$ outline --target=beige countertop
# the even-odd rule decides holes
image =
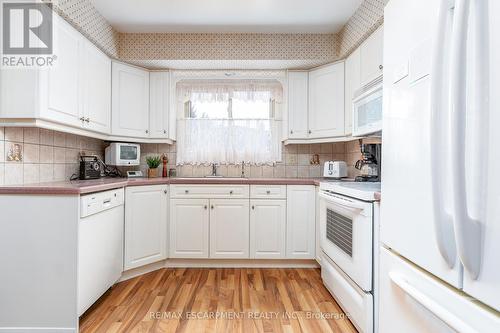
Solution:
[[[121,178],[105,178],[94,180],[79,180],[17,185],[0,186],[0,194],[39,194],[62,195],[77,195],[91,193],[129,186],[155,185],[168,184],[234,184],[265,185],[319,185],[320,178],[229,178],[226,177],[222,178],[137,178],[133,179]]]

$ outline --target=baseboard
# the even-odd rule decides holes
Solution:
[[[313,259],[238,259],[169,259],[143,266],[123,272],[119,281],[123,281],[163,268],[319,268],[317,261]]]

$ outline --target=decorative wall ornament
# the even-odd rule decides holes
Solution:
[[[10,147],[7,156],[7,161],[20,162],[22,162],[23,158],[22,152],[22,148],[21,144],[13,143]]]

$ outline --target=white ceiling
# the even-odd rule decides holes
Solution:
[[[335,33],[348,21],[363,0],[141,0],[91,0],[95,7],[116,30],[123,32],[164,32],[197,33]]]

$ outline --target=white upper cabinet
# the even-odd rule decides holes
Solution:
[[[150,72],[150,116],[149,120],[150,136],[152,138],[169,138],[169,96],[170,88],[169,84],[170,80],[169,72]]]
[[[345,135],[350,135],[352,132],[352,109],[353,103],[352,103],[354,95],[357,89],[359,89],[361,85],[361,81],[360,66],[361,66],[360,49],[358,48],[346,59],[345,64],[345,113],[344,111],[345,119]]]
[[[293,186],[287,186],[287,230],[286,234],[287,254],[287,258],[296,259],[315,259],[315,223],[316,217],[315,186],[311,185],[295,185]]]
[[[309,72],[309,138],[324,138],[340,136],[344,136],[344,62],[342,61]]]
[[[61,19],[56,19],[54,22],[54,53],[57,57],[52,67],[40,71],[41,77],[40,88],[42,89],[40,114],[41,118],[64,124],[75,126],[81,126],[83,114],[81,92],[83,68],[80,66],[81,62],[81,50],[83,42],[83,37],[73,28]]]
[[[288,132],[287,137],[291,139],[303,139],[308,137],[308,81],[309,73],[305,71],[299,71],[295,72],[291,71],[288,74]]]
[[[279,200],[273,199],[252,199],[250,202],[251,207],[250,214],[250,257],[256,259],[276,259],[285,258],[286,212],[286,199]]]
[[[89,42],[85,41],[81,52],[82,56],[83,72],[82,70],[83,119],[84,125],[87,129],[102,133],[110,133],[111,129],[111,61],[108,57]]]
[[[381,26],[369,37],[367,38],[359,48],[360,52],[360,66],[361,86],[365,85],[380,76],[383,72],[383,26]]]
[[[156,185],[152,186],[126,187],[125,224],[124,268],[125,270],[141,266],[161,260],[166,259],[167,255],[168,197],[168,186],[162,185]]]
[[[170,199],[170,228],[169,232],[170,240],[170,257],[175,258],[209,258],[208,246],[209,242],[209,199],[189,199]]]
[[[249,258],[249,199],[210,199],[210,258]]]
[[[142,138],[149,137],[149,72],[139,68],[120,63],[113,62],[112,67],[112,135],[135,137]]]

